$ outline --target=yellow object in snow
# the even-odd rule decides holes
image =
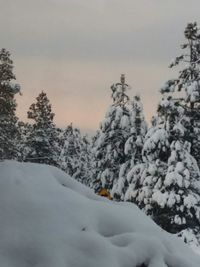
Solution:
[[[103,197],[105,197],[111,200],[112,200],[112,198],[109,191],[107,189],[103,188],[98,192],[98,196],[99,195]]]

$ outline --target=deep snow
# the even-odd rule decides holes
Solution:
[[[116,203],[97,196],[89,189],[72,179],[63,172],[53,167],[45,165],[26,163],[19,163],[12,161],[0,162],[0,267],[29,267],[33,266],[42,267],[132,267],[139,266],[143,263],[149,267],[200,267],[200,257],[193,253],[191,249],[180,240],[162,230],[156,225],[133,204],[129,203]]]

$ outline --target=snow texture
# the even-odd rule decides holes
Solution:
[[[116,203],[97,196],[89,189],[72,179],[63,172],[54,167],[31,163],[19,163],[12,161],[0,162],[0,266],[5,267],[67,267],[134,267],[138,266],[159,267],[200,267],[200,256],[195,254],[180,240],[162,230],[137,208],[133,203]]]

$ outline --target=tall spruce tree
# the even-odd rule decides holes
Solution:
[[[181,91],[184,92],[182,100],[182,105],[185,110],[185,114],[187,118],[185,121],[185,128],[187,129],[185,139],[191,143],[191,154],[194,156],[198,163],[199,168],[200,166],[200,157],[199,153],[200,149],[200,31],[198,27],[196,22],[192,23],[188,23],[185,29],[184,34],[186,41],[181,47],[183,49],[183,53],[179,56],[175,58],[170,65],[171,68],[178,65],[182,69],[179,71],[179,75],[177,79],[169,80],[169,82],[172,86],[173,90]],[[169,90],[169,87],[166,87],[164,91]]]
[[[31,132],[27,139],[27,145],[29,149],[26,157],[26,161],[41,163],[57,166],[58,156],[58,135],[57,130],[53,122],[54,114],[52,111],[50,102],[45,92],[42,91],[36,99],[36,103],[33,103],[30,107],[28,113],[28,118],[33,120],[34,122],[32,126]]]
[[[198,122],[196,113],[198,109],[198,98],[193,97],[198,95],[193,90],[193,86],[197,83],[198,77],[198,38],[196,24],[188,24],[185,31],[185,35],[189,43],[184,45],[183,49],[190,47],[189,59],[187,59],[189,65],[180,71],[180,76],[176,79],[172,79],[168,81],[162,86],[161,91],[163,98],[159,104],[157,112],[157,118],[153,123],[146,136],[143,151],[143,157],[144,163],[131,171],[128,180],[132,181],[125,197],[126,200],[130,200],[135,202],[163,228],[168,231],[182,236],[186,232],[192,232],[197,238],[200,227],[200,185],[200,178],[199,169],[194,157],[196,148],[198,143],[193,131],[198,132]],[[176,65],[180,62],[185,61],[188,56],[184,54],[176,59],[172,65]],[[184,89],[186,93],[185,96],[174,94],[177,87],[180,90]],[[193,46],[196,47],[192,53]]]
[[[13,73],[13,62],[10,58],[10,53],[5,49],[1,49],[0,54],[0,160],[5,159],[16,159],[18,155],[16,145],[19,132],[18,133],[17,123],[18,119],[15,113],[17,105],[15,99],[15,94],[20,91],[20,86],[17,84],[13,84],[11,81],[16,79]]]
[[[173,98],[171,94],[167,96],[165,92],[165,95],[158,106],[158,117],[153,123],[146,136],[143,151],[143,157],[144,163],[134,167],[128,175],[128,180],[130,184],[125,196],[125,200],[134,202],[156,221],[162,228],[172,233],[179,233],[182,231],[191,231],[196,235],[200,228],[199,217],[200,211],[199,207],[200,203],[199,170],[195,159],[190,153],[191,144],[185,139],[187,129],[184,126],[187,119],[184,109],[177,98]]]
[[[167,81],[161,89],[161,93],[165,95],[170,94],[162,103],[158,110],[161,114],[168,108],[165,117],[170,146],[170,155],[168,158],[168,165],[166,174],[154,191],[152,196],[153,214],[154,220],[164,228],[170,232],[176,233],[188,231],[192,232],[197,237],[200,227],[200,185],[200,175],[198,165],[200,161],[199,155],[200,143],[199,135],[200,131],[199,122],[200,117],[199,113],[200,103],[200,89],[199,84],[200,72],[199,68],[200,60],[200,37],[198,28],[196,23],[189,23],[186,27],[184,34],[187,41],[181,48],[187,51],[173,61],[170,66],[171,67],[181,64],[185,66],[180,70],[178,78]],[[174,92],[182,91],[185,92],[178,97]]]
[[[126,161],[126,156],[124,151],[124,147],[130,132],[130,121],[129,110],[127,105],[129,98],[126,91],[129,87],[125,82],[125,76],[122,74],[120,83],[113,84],[111,87],[113,104],[108,108],[104,121],[100,124],[100,130],[94,144],[95,162],[95,171],[93,185],[95,191],[98,192],[104,188],[110,191],[116,183],[118,179],[119,175],[120,168]]]
[[[130,131],[129,136],[125,144],[124,148],[124,152],[127,158],[125,163],[120,167],[119,176],[119,178],[117,182],[114,186],[111,193],[112,193],[113,197],[118,200],[124,200],[124,196],[129,185],[127,178],[127,175],[130,170],[136,165],[142,163],[142,150],[144,142],[144,140],[147,130],[147,124],[144,118],[143,110],[143,106],[139,95],[135,95],[133,99],[130,104],[129,110],[130,122]]]

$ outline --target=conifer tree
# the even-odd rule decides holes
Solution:
[[[144,144],[144,140],[147,130],[147,124],[145,121],[143,111],[143,106],[139,95],[136,95],[131,103],[129,110],[130,124],[130,131],[129,136],[125,144],[124,148],[124,152],[127,158],[125,163],[120,167],[119,178],[112,190],[112,194],[114,198],[120,200],[118,199],[124,200],[124,196],[129,184],[127,179],[127,175],[130,170],[136,165],[142,163],[142,149]]]
[[[18,143],[16,145],[18,153],[17,161],[26,161],[27,156],[30,150],[29,146],[28,145],[28,141],[32,132],[32,125],[28,123],[25,123],[21,121],[19,121],[18,124],[18,128],[19,134]]]
[[[67,173],[72,177],[84,184],[88,186],[90,186],[91,171],[91,157],[90,144],[86,136],[82,137],[79,129],[76,128],[75,129],[71,123],[62,133],[60,139],[60,150],[59,165],[61,169]]]
[[[173,100],[170,96],[165,96],[160,102],[158,106],[157,112],[157,116],[152,118],[152,125],[149,129],[145,137],[143,142],[142,153],[142,160],[135,165],[134,164],[127,176],[127,181],[129,185],[125,194],[125,200],[128,201],[134,202],[148,214],[153,216],[152,198],[153,190],[158,181],[163,180],[166,174],[167,168],[167,162],[170,155],[170,139],[169,128],[173,128],[170,122],[174,120],[171,119],[171,114],[177,114],[171,110],[176,110]]]
[[[36,99],[36,103],[33,103],[30,107],[28,113],[28,118],[33,120],[34,122],[32,126],[32,130],[27,140],[27,146],[29,147],[29,151],[27,154],[26,161],[41,163],[57,166],[58,154],[58,137],[57,130],[53,122],[54,114],[52,111],[50,102],[45,92],[42,91]]]
[[[169,99],[166,98],[161,101],[158,108],[159,119],[153,121],[153,126],[149,130],[146,136],[143,151],[143,157],[144,163],[139,164],[134,166],[128,174],[127,179],[129,186],[125,195],[125,200],[130,201],[135,203],[149,215],[153,218],[156,223],[169,232],[187,236],[186,232],[190,232],[196,236],[200,229],[199,213],[200,215],[200,189],[199,185],[200,181],[200,173],[195,159],[190,153],[190,143],[184,140],[185,132],[185,127],[180,123],[184,122],[184,109],[175,105],[177,100]]]
[[[185,31],[185,35],[188,40],[188,44],[183,46],[184,49],[190,47],[189,64],[180,73],[179,79],[172,79],[168,81],[162,86],[161,91],[163,98],[158,106],[157,117],[154,121],[146,136],[143,151],[143,156],[144,164],[135,167],[128,175],[128,181],[132,181],[125,197],[126,200],[135,202],[163,228],[168,231],[182,236],[186,232],[191,232],[197,237],[200,227],[199,209],[200,205],[200,176],[198,167],[195,158],[195,147],[198,143],[195,138],[193,130],[197,133],[198,124],[196,120],[197,116],[195,113],[198,106],[198,99],[193,96],[198,96],[193,90],[193,85],[198,81],[198,38],[196,24],[188,24]],[[187,55],[184,54],[176,59],[172,65],[175,65],[182,61],[186,61]],[[185,97],[174,95],[177,87],[180,90],[184,89],[186,93]],[[192,97],[195,101],[191,102]]]
[[[199,168],[200,166],[200,158],[199,154],[200,146],[200,87],[200,32],[196,22],[192,23],[188,23],[185,29],[184,33],[186,42],[180,46],[184,52],[180,56],[176,57],[170,65],[170,67],[174,67],[178,65],[182,68],[177,79],[174,79],[167,81],[172,85],[173,91],[183,91],[184,93],[181,103],[185,110],[185,114],[187,118],[184,125],[187,130],[185,135],[185,139],[191,143],[191,154],[194,156],[198,163]],[[169,90],[169,87],[166,87],[164,91]]]
[[[83,136],[82,139],[82,145],[81,156],[81,160],[83,163],[82,181],[81,182],[89,187],[92,187],[92,183],[94,175],[93,165],[93,161],[92,146],[91,142],[88,137],[89,136]]]
[[[159,118],[154,117],[152,121],[152,127],[148,131],[145,137],[144,142],[143,151],[142,149],[143,160],[137,164],[133,166],[127,175],[128,188],[127,188],[124,199],[126,201],[130,201],[135,203],[149,215],[153,217],[153,213],[152,198],[153,191],[156,185],[159,181],[159,179],[164,179],[166,173],[167,165],[167,158],[169,147],[168,133],[163,127],[163,122],[159,122]]]
[[[130,132],[130,120],[129,111],[127,105],[129,98],[126,92],[129,87],[125,82],[125,78],[122,74],[120,83],[113,84],[111,87],[113,104],[108,108],[104,121],[100,124],[100,130],[93,149],[95,153],[95,168],[96,172],[94,176],[93,186],[96,192],[98,192],[103,188],[104,188],[110,191],[118,180],[120,168],[126,161],[126,156],[124,151],[124,147]]]
[[[130,136],[127,141],[125,145],[125,154],[130,156],[130,167],[132,167],[137,164],[142,162],[142,150],[144,142],[144,139],[147,132],[147,124],[144,117],[143,110],[143,106],[139,95],[136,95],[131,103],[130,112],[130,121],[131,125]]]
[[[154,187],[152,198],[152,215],[155,221],[165,229],[170,232],[175,233],[189,231],[196,235],[199,231],[200,227],[199,209],[200,201],[200,175],[198,166],[196,160],[200,162],[199,156],[200,142],[199,136],[200,130],[199,117],[200,97],[199,81],[200,75],[199,67],[200,59],[200,37],[196,23],[190,23],[186,26],[185,33],[185,37],[187,41],[181,48],[188,51],[179,56],[171,63],[170,68],[182,63],[184,66],[180,72],[178,78],[167,81],[161,89],[161,93],[165,96],[158,109],[158,113],[165,114],[165,128],[167,132],[170,146],[170,155],[168,156],[166,173],[163,178],[159,181],[159,185]],[[177,91],[183,91],[185,95],[173,95]]]
[[[153,215],[154,220],[164,229],[172,233],[178,233],[183,230],[193,230],[194,234],[199,232],[200,228],[200,200],[199,181],[200,173],[196,161],[190,153],[190,145],[188,142],[182,143],[178,140],[171,142],[171,152],[170,156],[168,160],[168,166],[166,175],[163,180],[161,178],[154,188],[152,197]]]
[[[17,104],[14,97],[16,93],[20,92],[20,86],[17,84],[13,84],[11,81],[16,79],[13,73],[13,62],[10,58],[10,53],[5,49],[1,49],[0,54],[0,160],[5,159],[16,159],[18,155],[16,145],[18,136],[18,132],[17,123],[18,119],[15,113]]]

